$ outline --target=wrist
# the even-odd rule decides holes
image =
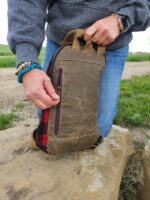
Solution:
[[[115,19],[117,23],[118,29],[121,34],[122,31],[122,25],[120,21],[120,18],[118,14],[112,14],[112,15]]]
[[[34,68],[36,69],[33,69],[29,71],[24,74],[23,73],[22,79],[22,83],[28,82],[30,80],[35,78],[33,77],[38,77],[39,73],[41,74],[41,72],[44,72],[40,69]]]
[[[33,64],[31,65],[30,65],[18,72],[18,82],[21,83],[22,83],[23,76],[30,71],[34,69],[38,69],[43,70],[43,69],[40,64]]]
[[[124,33],[124,32],[128,31],[129,27],[129,22],[127,17],[122,15],[120,15],[116,13],[115,13],[111,15],[114,16],[115,16],[117,20],[118,25],[120,32],[120,33]]]

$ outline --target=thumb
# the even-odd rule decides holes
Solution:
[[[52,99],[56,100],[57,102],[60,98],[58,94],[57,94],[52,84],[50,79],[49,78],[45,78],[44,81],[44,86],[46,91]]]

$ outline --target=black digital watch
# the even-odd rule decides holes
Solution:
[[[127,17],[123,15],[117,14],[119,13],[116,13],[112,14],[112,16],[116,16],[117,20],[118,20],[118,24],[120,31],[120,33],[123,33],[128,31],[129,29],[129,22],[128,17]]]
[[[127,32],[129,29],[129,21],[127,17],[122,15],[118,15],[119,17],[120,24],[121,30],[122,33]]]

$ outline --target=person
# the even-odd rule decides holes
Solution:
[[[113,0],[57,0],[53,1],[43,0],[8,0],[8,42],[12,52],[16,54],[16,61],[18,70],[20,74],[19,81],[22,82],[27,97],[38,109],[46,109],[56,105],[59,103],[60,99],[53,87],[50,79],[45,72],[52,57],[59,47],[59,45],[68,31],[77,28],[85,29],[84,36],[85,41],[91,40],[99,45],[106,46],[106,58],[105,67],[101,77],[100,84],[98,114],[97,122],[100,133],[103,137],[106,137],[112,126],[113,121],[117,108],[117,102],[119,91],[121,77],[126,59],[128,54],[128,46],[132,39],[132,32],[139,31],[144,31],[150,24],[150,0],[121,0],[119,1]],[[45,35],[47,38],[46,49],[43,64],[44,72],[39,65],[38,57]],[[46,34],[45,31],[45,25],[47,21]]]

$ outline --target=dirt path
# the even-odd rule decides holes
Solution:
[[[126,62],[125,68],[123,73],[123,77],[121,78],[126,79],[131,79],[133,75],[134,76],[139,76],[143,75],[150,74],[150,62],[128,62],[127,64]]]

